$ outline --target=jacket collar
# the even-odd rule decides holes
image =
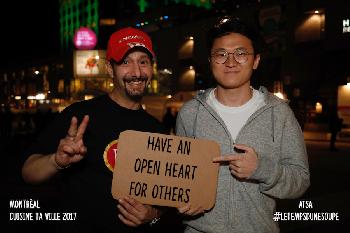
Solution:
[[[262,93],[264,97],[265,107],[266,108],[280,104],[285,102],[289,102],[288,100],[284,100],[279,98],[273,94],[268,91],[266,87],[262,86],[259,86],[261,87],[257,90]],[[209,89],[198,91],[196,96],[194,98],[201,102],[202,104],[206,105],[206,103],[210,93],[214,88],[209,88]]]

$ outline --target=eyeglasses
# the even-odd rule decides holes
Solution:
[[[215,62],[219,64],[223,64],[227,61],[230,54],[233,54],[235,61],[240,64],[246,63],[248,59],[248,55],[254,55],[254,53],[247,53],[249,52],[244,49],[240,48],[238,48],[233,51],[234,52],[228,52],[225,50],[218,50],[211,54],[211,56]]]

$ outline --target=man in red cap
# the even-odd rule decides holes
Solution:
[[[121,198],[117,201],[111,196],[111,186],[115,156],[108,156],[107,149],[117,140],[121,132],[129,129],[141,131],[163,133],[164,129],[158,121],[142,109],[140,102],[152,75],[152,66],[155,55],[153,51],[151,39],[147,34],[137,29],[129,27],[117,31],[111,35],[108,43],[107,54],[107,71],[113,79],[114,89],[111,93],[99,96],[89,100],[75,103],[64,109],[50,126],[42,132],[27,153],[28,157],[22,168],[22,175],[25,181],[32,184],[41,183],[51,178],[58,176],[62,182],[62,212],[73,213],[73,218],[69,223],[61,221],[57,224],[63,232],[146,232],[150,222],[159,218],[160,212],[158,208],[142,204],[130,197]]]

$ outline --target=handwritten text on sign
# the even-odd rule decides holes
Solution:
[[[120,133],[112,184],[112,193],[115,199],[121,197],[128,195],[132,196],[136,199],[145,204],[179,207],[189,203],[193,206],[201,206],[209,210],[215,204],[218,170],[218,164],[212,163],[212,158],[220,155],[219,145],[213,141],[201,139],[196,139],[152,133],[148,133],[128,130]]]

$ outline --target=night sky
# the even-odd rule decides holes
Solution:
[[[1,39],[2,43],[0,68],[3,69],[9,68],[13,66],[21,66],[26,63],[35,60],[55,55],[59,53],[59,11],[58,0],[35,0],[31,1],[7,1],[5,5],[2,8],[2,13],[0,14],[2,25]]]

